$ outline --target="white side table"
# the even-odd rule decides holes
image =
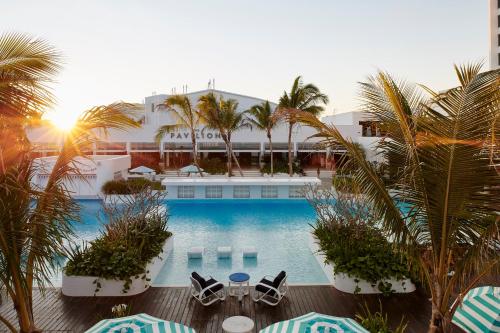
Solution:
[[[247,317],[243,316],[234,316],[228,318],[224,320],[222,326],[223,332],[228,333],[253,333],[254,324],[253,320]]]
[[[228,291],[230,296],[237,296],[239,301],[241,302],[244,296],[249,294],[249,280],[250,278],[248,274],[244,273],[234,273],[229,276],[229,284]]]

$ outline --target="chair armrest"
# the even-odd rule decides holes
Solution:
[[[266,275],[262,278],[267,278],[265,279],[270,278],[271,278],[270,281],[274,280],[275,277],[270,275]]]
[[[222,285],[224,288],[224,284],[222,282],[218,282],[218,281],[210,285],[203,289],[202,290],[200,293],[202,295],[204,295],[207,291],[213,294],[216,294],[210,290],[213,287],[218,285]]]
[[[272,286],[262,283],[261,284],[260,282],[255,285],[257,286],[259,285],[269,289],[265,294],[266,295],[273,291],[276,293],[277,293],[278,297],[281,297],[281,292],[276,288],[275,288]]]

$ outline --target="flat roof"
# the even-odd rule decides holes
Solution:
[[[286,177],[282,176],[266,177],[237,177],[215,176],[206,176],[202,177],[197,176],[193,177],[168,177],[162,180],[162,185],[192,186],[203,185],[223,185],[221,186],[256,185],[305,185],[310,184],[317,185],[321,184],[321,180],[316,177]]]

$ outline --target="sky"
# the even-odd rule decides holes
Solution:
[[[210,78],[215,78],[216,89],[277,101],[284,90],[289,90],[295,76],[302,75],[306,83],[315,83],[330,99],[326,114],[359,110],[359,83],[381,68],[400,78],[426,85],[437,90],[456,85],[452,64],[483,60],[487,69],[489,44],[488,0],[375,0],[245,1],[241,0],[181,1],[52,1],[0,0],[2,10],[0,32],[23,32],[45,39],[64,54],[64,68],[58,76],[53,91],[58,101],[52,114],[70,119],[89,107],[120,101],[139,102],[153,93],[170,93],[174,86],[179,93],[186,83],[190,92],[205,89]]]

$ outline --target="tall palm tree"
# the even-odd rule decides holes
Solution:
[[[243,175],[240,165],[232,149],[232,145],[231,141],[233,133],[245,127],[251,127],[251,126],[246,117],[246,112],[237,112],[238,102],[233,99],[226,100],[220,95],[218,99],[213,93],[208,93],[208,94],[200,97],[199,100],[198,107],[201,119],[206,123],[208,127],[213,129],[218,130],[226,146],[227,160],[228,175],[232,176],[232,160],[234,159],[241,176]]]
[[[271,176],[273,176],[273,158],[272,135],[272,129],[278,124],[278,119],[275,115],[268,100],[259,104],[255,105],[250,108],[247,112],[253,117],[249,117],[249,121],[252,125],[261,130],[266,132],[267,137],[269,142],[270,152],[270,160]]]
[[[0,215],[0,289],[5,291],[12,300],[17,313],[19,332],[38,332],[33,315],[32,291],[35,284],[43,291],[45,286],[50,283],[49,277],[55,268],[56,259],[64,253],[63,241],[72,235],[70,220],[77,220],[77,207],[63,184],[69,173],[79,173],[73,159],[86,153],[97,140],[97,134],[111,128],[123,129],[139,125],[124,112],[134,106],[121,103],[93,108],[82,115],[73,130],[66,137],[61,151],[55,162],[46,187],[42,189],[33,187],[31,179],[36,173],[38,167],[33,161],[31,155],[32,146],[27,138],[25,130],[29,125],[39,121],[44,112],[53,102],[53,97],[47,85],[51,83],[60,66],[60,57],[58,52],[44,41],[21,34],[9,34],[0,36]],[[0,315],[0,321],[12,332],[18,331],[15,324]]]
[[[175,129],[182,128],[186,128],[191,132],[191,136],[193,163],[198,169],[201,176],[203,176],[199,165],[196,144],[196,133],[197,127],[201,124],[202,120],[200,117],[199,113],[192,105],[188,97],[184,95],[172,95],[162,104],[168,108],[168,109],[174,117],[176,121],[176,123],[172,125],[164,125],[159,128],[156,133],[155,140],[159,143],[166,134]]]
[[[301,76],[297,76],[289,93],[285,91],[280,99],[278,109],[278,114],[288,122],[288,153],[289,175],[293,176],[293,165],[292,142],[292,133],[294,126],[297,122],[294,115],[298,111],[307,112],[317,117],[324,109],[324,107],[318,104],[327,104],[329,100],[327,96],[321,92],[316,86],[310,83],[308,84],[303,84]]]
[[[477,284],[478,280],[486,274],[499,274],[500,218],[497,213],[500,202],[498,187],[500,176],[494,167],[499,164],[498,145],[500,110],[500,70],[480,73],[481,64],[455,67],[460,86],[439,92],[424,88],[431,97],[425,98],[417,87],[403,82],[397,82],[387,74],[382,72],[362,85],[362,93],[365,103],[365,107],[387,132],[387,139],[380,141],[379,146],[398,172],[392,177],[394,182],[388,188],[374,166],[366,160],[359,148],[350,139],[345,139],[335,127],[323,124],[310,114],[301,114],[298,119],[316,128],[319,136],[329,143],[339,143],[345,146],[354,165],[353,180],[372,203],[374,212],[381,216],[383,228],[391,235],[395,245],[406,251],[418,266],[431,294],[432,314],[429,325],[429,332],[448,332],[451,328],[451,317],[458,303],[450,307],[450,303],[456,294],[463,295]],[[412,208],[407,213],[398,208],[397,202],[405,202]]]

